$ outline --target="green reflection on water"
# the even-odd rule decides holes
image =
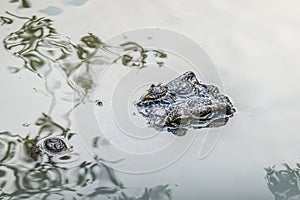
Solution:
[[[4,47],[15,56],[23,60],[24,64],[23,68],[11,67],[8,69],[13,73],[17,73],[24,69],[33,72],[45,80],[45,87],[47,91],[52,97],[52,105],[48,114],[53,110],[57,102],[56,93],[63,91],[64,95],[68,93],[71,95],[61,96],[58,97],[64,100],[68,100],[75,104],[71,110],[67,111],[65,115],[69,115],[71,111],[79,105],[87,101],[92,101],[89,96],[95,87],[95,80],[101,71],[108,64],[114,62],[119,62],[127,67],[142,68],[146,66],[148,57],[154,57],[158,59],[163,59],[168,56],[162,51],[154,49],[146,49],[134,42],[130,41],[124,43],[117,46],[112,46],[103,42],[99,37],[91,33],[82,37],[79,44],[73,43],[70,39],[59,34],[54,26],[52,20],[44,17],[39,18],[35,16],[30,18],[20,17],[10,14],[17,18],[27,20],[20,29],[9,34],[3,41]],[[162,60],[159,60],[155,63],[159,66],[163,66]],[[62,77],[57,78],[58,75]]]
[[[44,114],[35,122],[37,129],[36,134],[32,134],[25,137],[7,132],[0,133],[0,175],[1,197],[6,197],[10,199],[32,198],[34,197],[45,198],[53,193],[58,194],[66,198],[69,197],[79,198],[80,196],[99,195],[106,195],[115,193],[124,187],[122,183],[116,176],[113,170],[101,162],[94,161],[78,163],[80,160],[72,158],[73,154],[69,154],[63,161],[59,160],[59,156],[47,154],[43,154],[37,145],[40,140],[49,136],[59,136],[64,137],[68,140],[72,139],[73,134],[68,130],[56,123],[48,116]],[[84,193],[81,189],[89,186],[89,193]],[[88,181],[96,184],[95,185],[89,184],[88,186]],[[72,160],[72,166],[68,161]]]
[[[131,197],[126,194],[127,193],[121,192],[121,193],[118,197],[114,197],[114,200],[168,200],[172,199],[171,194],[171,190],[167,187],[170,187],[167,185],[161,185],[151,188],[146,188],[141,196],[135,196]]]
[[[138,199],[133,196],[126,194],[128,190],[117,176],[113,169],[95,159],[83,161],[77,158],[73,159],[71,154],[61,162],[57,156],[42,153],[37,144],[40,140],[46,137],[55,135],[65,137],[67,141],[73,136],[69,131],[53,121],[49,116],[44,114],[36,121],[35,125],[38,129],[36,133],[22,137],[18,134],[13,134],[9,132],[1,132],[0,135],[0,194],[3,199],[26,199],[30,198],[51,199],[58,197],[64,199],[97,199],[102,196],[108,196],[113,199],[119,200],[134,199]],[[166,186],[156,186],[156,187],[145,190],[139,199],[147,200],[158,199],[171,199],[170,189]],[[67,162],[67,160],[72,160],[72,162]]]
[[[20,8],[30,8],[31,7],[31,3],[27,0],[10,0],[10,3],[20,3]]]
[[[134,42],[127,42],[119,45],[124,48],[124,53],[122,57],[122,61],[123,65],[128,66],[136,67],[141,68],[145,67],[147,63],[146,59],[148,58],[149,54],[149,53],[158,58],[167,58],[167,54],[162,51],[150,49],[146,49]],[[159,67],[160,66],[164,63],[160,61],[157,62],[157,63]]]
[[[265,178],[267,182],[267,185],[270,191],[275,197],[276,200],[282,200],[299,199],[300,197],[300,163],[299,165],[298,163],[296,168],[291,168],[287,163],[283,164],[281,169],[276,169],[276,167],[275,166],[266,168],[266,176]]]
[[[65,110],[67,119],[71,111],[84,102],[94,102],[89,99],[89,94],[94,90],[97,75],[108,63],[119,62],[128,67],[143,68],[147,62],[149,53],[158,58],[167,58],[163,51],[146,49],[134,42],[127,42],[118,46],[112,46],[105,43],[95,35],[90,33],[82,37],[78,44],[73,43],[70,39],[59,34],[51,19],[33,16],[29,18],[16,16],[7,12],[11,16],[19,20],[26,20],[20,29],[9,34],[3,41],[5,49],[24,61],[23,67],[9,67],[10,73],[17,73],[24,70],[34,73],[44,80],[46,90],[53,99],[48,113],[38,118],[35,124],[36,132],[22,137],[18,134],[7,132],[0,133],[0,194],[3,199],[26,199],[30,198],[49,199],[97,199],[101,196],[106,196],[118,200],[127,200],[139,199],[143,200],[164,199],[171,199],[169,186],[162,186],[146,189],[138,196],[127,194],[128,190],[119,179],[113,170],[96,157],[82,161],[79,154],[75,152],[67,152],[68,154],[50,154],[44,151],[43,141],[49,137],[63,138],[68,144],[76,134],[70,131],[70,122],[67,126],[61,125],[53,120],[51,116],[52,111],[56,108],[56,104],[64,100],[75,104],[71,110]],[[13,20],[7,17],[1,16],[2,25],[13,24]],[[71,95],[65,97],[57,94],[60,89],[64,93],[72,91]],[[21,1],[23,7],[30,7],[29,1]],[[13,2],[20,2],[15,0]]]
[[[12,19],[8,17],[0,16],[0,22],[2,22],[1,25],[8,24],[12,24],[13,22],[13,20]]]

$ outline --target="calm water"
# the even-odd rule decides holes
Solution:
[[[1,62],[0,75],[0,88],[2,92],[0,103],[1,120],[0,133],[0,194],[2,199],[101,199],[166,199],[215,200],[228,199],[247,200],[300,199],[299,164],[300,151],[297,127],[300,100],[298,78],[300,74],[298,54],[300,47],[298,36],[300,32],[299,2],[293,1],[192,1],[128,1],[114,0],[109,2],[92,0],[34,1],[8,1],[1,1],[0,37],[2,42],[0,49]],[[188,134],[180,139],[168,134],[156,134],[146,127],[145,123],[131,105],[132,100],[136,100],[148,88],[150,83],[168,82],[187,70],[195,71],[198,78],[204,82],[218,86],[221,91],[230,97],[237,111],[224,127],[210,130],[205,129]],[[128,122],[134,122],[135,128],[130,127]],[[151,66],[145,68],[143,60]]]

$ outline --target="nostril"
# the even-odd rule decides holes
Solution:
[[[226,115],[232,115],[236,110],[228,105],[226,107]]]
[[[143,102],[139,101],[141,102],[136,103],[136,106],[140,107],[144,106]]]

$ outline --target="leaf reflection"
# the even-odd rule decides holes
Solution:
[[[31,198],[48,199],[56,198],[61,199],[99,199],[99,197],[109,197],[116,200],[134,200],[136,195],[129,196],[130,190],[126,188],[121,180],[119,179],[114,170],[96,158],[89,161],[80,161],[75,155],[71,152],[66,155],[60,156],[43,153],[43,150],[38,146],[39,142],[48,137],[63,137],[67,142],[75,135],[60,125],[53,121],[51,117],[43,113],[37,120],[35,124],[38,129],[35,134],[24,137],[8,132],[0,132],[0,139],[0,195],[5,199],[27,199]],[[157,186],[153,188],[146,189],[139,195],[139,199],[148,200],[156,199],[159,200],[171,200],[170,190],[167,186]]]
[[[81,37],[80,42],[76,44],[71,41],[70,38],[60,35],[53,25],[53,21],[47,18],[34,16],[30,18],[26,17],[20,17],[7,12],[10,15],[20,20],[27,20],[20,29],[9,34],[3,41],[5,49],[17,57],[24,61],[23,69],[30,71],[44,79],[45,88],[47,92],[52,98],[51,106],[47,114],[50,115],[55,111],[56,105],[66,101],[70,103],[70,108],[60,115],[67,121],[68,128],[71,123],[70,117],[71,112],[80,105],[87,102],[94,102],[90,97],[96,86],[96,81],[97,77],[104,69],[107,64],[117,62],[127,67],[131,67],[141,69],[145,67],[149,58],[156,58],[154,64],[160,67],[165,63],[161,59],[167,58],[167,54],[162,51],[155,49],[147,49],[136,43],[131,41],[126,42],[116,46],[112,46],[104,42],[97,36],[91,33]],[[11,73],[19,73],[23,68],[15,67],[9,67]]]
[[[30,8],[31,7],[31,3],[27,0],[10,0],[10,3],[13,3],[20,2],[20,8]]]
[[[51,137],[58,136],[67,138],[72,138],[73,134],[69,134],[69,131],[53,121],[49,116],[43,114],[35,123],[38,128],[37,134],[33,136],[28,135],[24,137],[7,132],[0,133],[0,148],[1,152],[0,163],[0,174],[1,196],[11,199],[31,198],[35,197],[40,198],[46,198],[54,193],[64,198],[79,198],[79,196],[86,196],[109,195],[114,194],[124,187],[122,183],[111,168],[102,163],[95,160],[79,163],[79,159],[75,164],[65,164],[61,165],[61,162],[57,162],[59,156],[43,153],[42,149],[37,145],[44,138],[51,135]],[[63,156],[63,160],[68,160],[72,159],[72,153]]]
[[[276,200],[280,200],[299,199],[300,197],[300,163],[299,165],[298,163],[296,168],[291,168],[288,164],[284,163],[281,168],[277,169],[275,166],[266,168],[266,176],[265,178],[267,182],[267,185],[270,191],[274,196]]]
[[[118,200],[133,200],[137,196],[127,194],[129,191],[118,178],[113,169],[103,163],[101,158],[95,158],[80,160],[78,153],[71,151],[63,151],[63,154],[51,154],[44,150],[45,145],[40,145],[49,137],[56,137],[51,142],[61,140],[68,143],[76,136],[69,128],[70,124],[62,125],[52,120],[52,111],[61,100],[74,103],[73,107],[63,115],[68,118],[72,110],[84,102],[93,102],[89,96],[94,89],[97,75],[108,63],[118,62],[126,67],[132,67],[140,69],[146,66],[147,60],[151,56],[157,58],[157,66],[163,66],[162,60],[168,56],[160,50],[147,49],[134,42],[129,41],[116,46],[112,46],[103,42],[99,37],[91,33],[81,37],[80,42],[76,44],[67,37],[61,36],[53,25],[53,21],[47,18],[34,16],[30,18],[17,16],[7,13],[20,20],[27,20],[19,29],[9,34],[3,41],[5,49],[18,58],[22,59],[24,63],[23,67],[8,67],[12,74],[25,70],[30,71],[44,80],[46,90],[53,99],[48,113],[43,113],[41,117],[37,119],[35,125],[37,129],[35,133],[30,133],[24,137],[8,132],[0,132],[0,197],[6,199],[100,199],[97,197],[107,197]],[[160,200],[171,199],[169,186],[157,186],[145,190],[137,195],[138,199],[149,200],[155,199]],[[9,25],[16,21],[2,15],[0,23]],[[20,2],[23,8],[31,7],[29,1],[10,0],[13,2]],[[50,148],[59,148],[58,144],[53,143]]]

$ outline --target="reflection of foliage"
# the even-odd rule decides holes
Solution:
[[[58,136],[70,141],[74,133],[53,121],[49,115],[43,114],[35,123],[38,129],[34,136],[28,134],[25,138],[6,132],[0,134],[0,196],[9,199],[33,198],[48,199],[89,199],[99,196],[115,195],[119,199],[133,199],[126,196],[123,184],[117,177],[111,168],[101,163],[96,159],[90,162],[85,161],[78,164],[78,156],[74,152],[63,156],[47,154],[42,150],[43,146],[38,145],[44,138]],[[89,95],[95,86],[96,67],[103,69],[105,65],[114,61],[121,61],[124,66],[144,68],[150,53],[157,58],[165,58],[166,54],[160,51],[146,49],[133,42],[124,43],[116,47],[108,45],[91,33],[82,37],[78,44],[74,44],[68,39],[60,35],[52,25],[52,20],[34,16],[30,18],[13,16],[17,18],[27,20],[20,29],[12,33],[3,40],[4,48],[25,62],[23,68],[11,67],[10,72],[17,73],[24,69],[33,72],[45,80],[45,89],[53,97],[51,111],[56,102],[55,92],[62,86],[61,81],[65,81],[63,92],[65,93],[66,87],[76,94],[74,108],[89,99]],[[165,186],[159,186],[145,191],[141,198],[146,200],[155,199],[166,199],[169,195],[169,189]],[[2,25],[14,23],[12,19],[5,17],[1,17]],[[63,80],[51,82],[58,74],[62,74]],[[21,0],[22,7],[30,7],[29,1]],[[124,192],[119,196],[120,191]],[[10,2],[20,2],[16,0]],[[71,163],[76,165],[70,166]]]
[[[48,163],[37,163],[31,168],[20,165],[21,166],[0,164],[0,182],[2,190],[2,195],[0,192],[1,197],[8,197],[15,199],[34,197],[44,198],[53,194],[58,194],[66,199],[73,198],[85,197],[89,199],[92,197],[110,195],[115,193],[122,189],[123,185],[115,175],[112,170],[112,169],[101,163],[88,163],[84,162],[72,168],[68,168],[62,167]],[[10,187],[12,183],[15,187]]]
[[[0,169],[0,197],[10,199],[33,198],[50,199],[54,198],[71,199],[91,199],[106,196],[116,200],[132,200],[135,198],[126,194],[127,190],[116,175],[113,169],[102,163],[96,160],[89,162],[85,161],[74,165],[62,165],[49,158],[45,161],[37,158],[42,156],[49,156],[45,154],[43,155],[36,145],[39,138],[29,139],[29,136],[22,138],[18,135],[14,135],[8,132],[0,133],[1,142],[0,145],[1,154]],[[139,199],[146,200],[171,200],[170,190],[167,186],[159,186],[145,190]],[[49,125],[43,123],[42,128]],[[38,121],[48,121],[39,119]]]
[[[45,18],[38,18],[34,16],[28,19],[19,30],[11,33],[8,37],[4,39],[4,44],[5,48],[16,56],[24,60],[25,68],[33,72],[46,79],[49,77],[52,70],[57,69],[63,72],[67,80],[70,87],[74,90],[78,92],[81,97],[79,101],[85,98],[89,92],[93,89],[94,83],[91,66],[102,66],[115,60],[122,60],[122,65],[141,68],[145,67],[146,61],[150,53],[157,58],[166,58],[167,56],[164,52],[153,49],[146,49],[134,42],[128,42],[124,43],[119,46],[111,46],[101,41],[98,37],[91,33],[81,38],[81,42],[78,44],[74,44],[58,33],[52,24],[52,20]],[[164,63],[158,60],[156,65],[160,66]],[[85,79],[83,82],[88,84],[81,84],[83,79]],[[20,70],[15,70],[13,71],[17,72]],[[84,73],[84,78],[82,76]]]
[[[13,22],[14,21],[10,18],[2,16],[0,16],[0,23],[2,20],[2,24],[0,25],[8,24],[12,24]]]
[[[46,47],[50,45],[56,37],[56,30],[52,26],[52,22],[50,19],[40,18],[34,16],[26,22],[19,30],[10,34],[4,41],[4,45],[6,49],[11,51],[17,56],[23,59],[25,63],[25,67],[29,70],[39,74],[39,70],[46,67],[46,58],[42,51],[43,50],[42,46]],[[68,50],[64,48],[55,48],[60,52],[60,56],[66,56]],[[56,44],[62,47],[67,43],[61,42],[62,43],[56,42]],[[22,48],[19,50],[13,51],[15,48]],[[39,75],[44,75],[43,73]]]
[[[284,169],[280,169],[280,170],[275,169],[275,166],[267,168],[266,169],[266,177],[267,185],[272,194],[274,195],[276,200],[287,200],[296,198],[300,198],[300,164],[297,164],[297,168],[293,169],[287,164],[283,164]]]
[[[67,194],[71,197],[89,196],[108,195],[116,193],[123,188],[123,184],[116,176],[113,170],[107,166],[95,160],[91,162],[83,162],[79,164],[77,157],[70,153],[61,160],[61,156],[46,154],[41,148],[38,143],[49,136],[60,136],[69,139],[73,136],[69,131],[53,121],[49,116],[44,114],[35,122],[38,129],[37,134],[33,137],[29,135],[24,138],[20,136],[5,132],[0,133],[0,179],[1,197],[5,197],[13,199],[27,198],[31,197],[42,198],[55,194],[68,199]],[[89,192],[86,192],[87,188]]]
[[[0,163],[6,163],[12,160],[16,157],[17,151],[22,149],[17,149],[17,145],[20,141],[22,139],[20,136],[11,134],[12,133],[7,132],[4,132],[0,133]]]
[[[31,6],[30,2],[27,0],[10,0],[11,3],[20,2],[21,3],[20,7],[23,8],[30,8]]]
[[[57,123],[53,121],[51,117],[43,113],[41,117],[39,118],[38,119],[35,124],[36,125],[39,127],[39,131],[38,133],[39,137],[58,136],[62,136],[66,138],[71,139],[71,137],[75,134],[69,132],[69,129],[66,129]]]
[[[171,195],[171,191],[168,187],[168,185],[161,185],[151,188],[148,189],[148,188],[145,189],[143,194],[139,197],[134,196],[132,197],[129,196],[123,192],[119,196],[115,197],[114,196],[114,200],[170,200],[172,199]]]
[[[99,48],[103,43],[98,37],[92,34],[87,35],[89,36],[85,36],[81,38],[81,41],[89,47],[92,48]]]
[[[122,58],[122,64],[126,66],[129,66],[141,68],[145,67],[146,61],[149,55],[149,53],[153,53],[154,56],[160,58],[166,58],[167,56],[167,54],[161,51],[157,50],[150,49],[146,49],[134,42],[127,42],[119,45],[124,48],[124,52]],[[163,63],[158,61],[158,63],[162,64]]]
[[[17,16],[7,12],[9,15],[26,21],[19,30],[11,33],[3,41],[5,49],[24,61],[24,68],[10,67],[9,69],[11,73],[17,73],[24,69],[29,70],[45,80],[45,89],[52,98],[51,107],[49,113],[50,115],[56,105],[58,93],[60,99],[73,102],[73,107],[68,110],[64,115],[70,125],[69,116],[72,110],[84,102],[91,102],[90,96],[96,85],[96,78],[108,63],[119,62],[125,66],[132,67],[140,69],[146,66],[148,59],[154,59],[156,65],[161,67],[164,63],[161,59],[168,57],[164,52],[154,49],[147,49],[134,42],[128,42],[115,46],[111,46],[105,43],[95,35],[91,33],[82,37],[77,45],[66,38],[59,34],[56,30],[51,19],[41,17],[41,18],[34,16],[30,18]]]
[[[74,108],[87,101],[90,101],[89,96],[96,86],[95,81],[97,75],[108,63],[120,61],[125,66],[137,68],[141,68],[145,67],[149,58],[155,58],[156,62],[155,64],[159,66],[164,66],[162,60],[168,56],[163,52],[155,49],[146,49],[134,42],[128,42],[124,43],[119,46],[111,46],[105,43],[95,35],[91,33],[82,37],[78,44],[74,44],[67,38],[60,35],[53,26],[52,19],[40,18],[34,16],[30,18],[20,17],[7,13],[16,18],[27,20],[20,29],[12,33],[4,39],[4,47],[14,55],[20,58],[24,61],[24,68],[36,74],[45,80],[45,88],[52,97],[52,106],[49,113],[52,111],[56,103],[56,94],[60,92],[60,99],[74,102],[74,107],[66,113],[67,117]],[[19,73],[23,68],[11,67],[8,69],[13,73]],[[57,78],[57,73],[61,74],[62,78]],[[61,85],[64,87],[59,87]]]

